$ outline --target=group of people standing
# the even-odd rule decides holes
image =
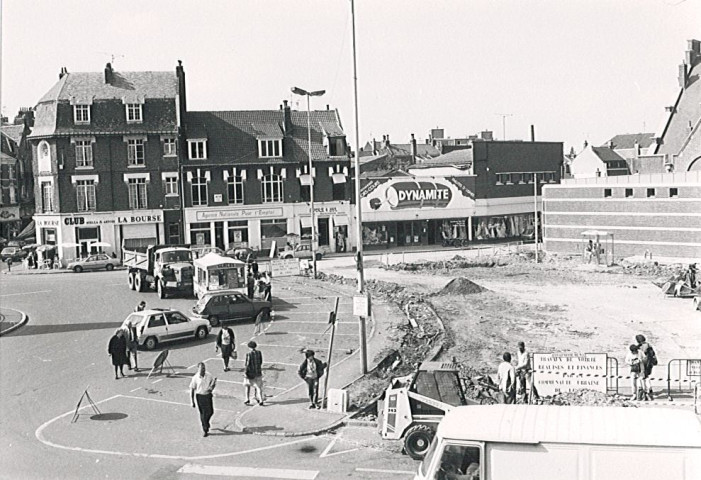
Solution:
[[[254,261],[249,265],[246,282],[247,292],[248,299],[254,299],[256,288],[257,286],[259,294],[265,301],[272,301],[272,275],[268,272],[259,272],[259,268],[257,263]]]
[[[629,346],[629,351],[625,358],[625,362],[630,368],[630,375],[632,391],[631,400],[653,400],[653,392],[650,379],[653,367],[658,364],[657,356],[653,348],[647,341],[645,335],[639,334],[635,336],[635,342]]]
[[[529,352],[526,351],[525,342],[518,341],[517,360],[515,367],[512,363],[512,356],[510,352],[504,352],[497,373],[497,381],[502,403],[510,404],[516,403],[517,394],[523,397],[524,403],[528,403],[528,394],[532,395],[537,399],[537,393],[533,387],[532,378],[532,367]]]
[[[138,337],[135,325],[124,325],[115,331],[109,342],[107,351],[112,360],[112,365],[114,366],[115,380],[119,379],[119,375],[125,377],[123,369],[124,365],[127,365],[129,370],[139,371],[138,364],[138,356],[137,352],[138,346]],[[146,302],[142,301],[135,307],[134,312],[143,311],[146,306]],[[132,365],[132,357],[133,359],[133,368]]]

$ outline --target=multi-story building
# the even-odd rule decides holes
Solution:
[[[63,261],[97,250],[120,254],[122,244],[128,245],[180,241],[180,198],[178,190],[178,140],[180,120],[185,109],[183,68],[180,64],[174,72],[117,72],[108,63],[103,72],[71,73],[62,68],[58,81],[39,101],[35,108],[34,126],[28,138],[31,145],[35,183],[36,213],[36,243],[60,245],[60,256]]]
[[[542,185],[560,182],[563,159],[563,143],[557,142],[492,141],[477,140],[469,143],[466,148],[458,149],[401,170],[390,171],[364,168],[361,174],[361,198],[363,209],[363,242],[368,248],[440,244],[447,238],[458,238],[473,242],[500,240],[533,234],[535,205],[540,209]]]
[[[31,157],[28,153],[26,138],[33,119],[33,112],[27,108],[22,108],[11,125],[4,122],[0,128],[0,238],[11,239],[21,236],[29,236],[33,230],[33,225],[29,225],[34,212],[33,191],[33,177],[31,167]]]
[[[313,183],[315,214],[320,249],[333,252],[350,250],[354,240],[350,231],[352,185],[349,179],[350,160],[345,136],[338,112],[334,110],[312,111],[310,116],[313,168],[309,171],[308,126],[308,112],[292,110],[286,102],[277,110],[245,111],[213,111],[191,112],[186,113],[181,172],[184,205],[185,241],[195,245],[212,245],[223,249],[245,246],[266,250],[272,247],[273,241],[279,247],[288,243],[291,237],[311,235],[310,187]]]

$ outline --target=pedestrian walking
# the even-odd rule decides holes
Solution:
[[[254,395],[261,406],[265,405],[264,404],[262,370],[262,365],[263,361],[262,354],[257,348],[257,343],[251,339],[247,345],[250,350],[246,356],[244,374],[245,398],[244,405],[251,405],[250,396],[251,386],[256,390]]]
[[[511,363],[512,358],[510,352],[505,352],[502,357],[503,359],[498,368],[497,377],[497,381],[502,398],[502,403],[509,404],[515,403],[516,372],[515,369]]]
[[[523,395],[524,403],[528,403],[529,393],[533,398],[537,398],[537,393],[533,391],[532,378],[532,369],[530,356],[526,349],[524,341],[518,342],[517,359],[517,364],[515,368],[516,374],[518,395]]]
[[[251,271],[249,270],[247,277],[247,295],[249,299],[254,299],[255,280]]]
[[[12,258],[7,258],[6,263],[8,267],[8,272],[11,272],[12,265],[13,261]]]
[[[200,415],[200,419],[204,437],[208,436],[210,428],[210,420],[214,413],[213,400],[213,391],[216,386],[217,379],[207,372],[203,361],[198,364],[198,372],[192,378],[190,384],[191,404],[194,409],[196,400]]]
[[[632,393],[630,400],[638,400],[639,378],[642,370],[641,365],[641,358],[637,344],[631,344],[629,347],[629,351],[624,360],[626,364],[630,367],[630,374]]]
[[[144,301],[142,301],[135,307],[134,312],[139,312],[144,311],[146,307],[146,302]]]
[[[127,344],[123,330],[120,328],[115,331],[115,333],[110,340],[108,346],[108,353],[112,358],[112,365],[114,366],[115,374],[115,379],[119,379],[118,372],[124,377],[123,368],[124,365],[129,365],[129,360],[127,354]]]
[[[315,352],[312,350],[305,350],[305,358],[298,369],[298,375],[308,384],[308,394],[310,402],[309,409],[316,408],[320,410],[321,406],[318,402],[318,391],[320,378],[323,376],[327,364],[315,358]]]
[[[640,355],[641,360],[640,387],[643,391],[643,396],[645,400],[653,400],[653,392],[650,379],[653,367],[657,365],[658,361],[654,349],[646,340],[645,335],[639,334],[635,337]]]
[[[271,274],[268,272],[264,272],[262,277],[263,285],[263,300],[272,302],[272,283]]]
[[[235,345],[235,336],[233,330],[229,327],[222,327],[217,336],[215,351],[221,350],[221,353],[224,364],[224,370],[225,372],[229,371],[229,364],[230,358],[236,358]]]
[[[131,322],[123,326],[124,336],[126,340],[127,350],[127,355],[129,362],[129,369],[132,370],[132,364],[131,360],[133,356],[133,369],[135,372],[139,372],[138,363],[138,336],[136,326]]]

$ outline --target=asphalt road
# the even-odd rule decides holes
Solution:
[[[233,420],[243,410],[242,361],[234,362],[232,372],[222,372],[223,364],[214,351],[214,334],[202,341],[185,341],[168,345],[170,362],[181,375],[147,377],[148,372],[129,372],[126,379],[115,380],[106,347],[110,336],[141,299],[150,307],[165,306],[190,312],[194,299],[158,299],[155,293],[136,293],[127,289],[125,271],[72,274],[38,275],[0,275],[0,306],[21,310],[30,317],[27,325],[0,339],[0,477],[13,479],[58,478],[172,478],[195,479],[221,475],[237,478],[366,478],[370,479],[411,478],[417,463],[398,453],[398,445],[380,441],[376,430],[350,426],[328,435],[288,438],[253,435],[236,431]],[[324,351],[327,345],[326,320],[333,303],[332,292],[279,278],[274,287],[275,315],[264,336],[256,337],[265,360],[266,395],[271,398],[297,384],[296,369],[302,357],[298,350],[303,347]],[[197,414],[189,405],[188,383],[198,361],[204,361],[219,379],[211,437],[202,439]],[[84,409],[77,422],[71,423],[72,413],[85,388],[104,415],[93,416]],[[339,325],[336,340],[338,351],[356,346],[356,327],[350,322]],[[252,322],[233,325],[241,358],[253,331]],[[150,367],[158,351],[139,353],[139,367]],[[340,314],[350,316],[351,298],[341,298]]]

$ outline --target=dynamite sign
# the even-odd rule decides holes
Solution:
[[[387,203],[391,209],[418,208],[430,207],[439,208],[444,208],[448,206],[452,198],[452,193],[449,187],[441,183],[420,181],[421,182],[398,182],[386,188],[384,200],[377,198],[370,200],[370,207],[377,210],[383,203]]]

